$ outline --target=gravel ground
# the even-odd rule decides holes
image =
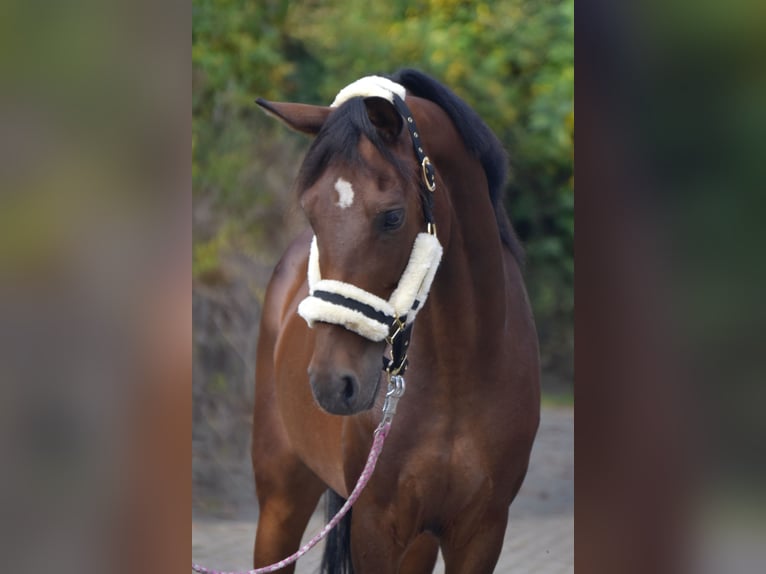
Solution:
[[[511,508],[504,546],[495,572],[499,574],[573,574],[574,546],[574,520],[573,516],[574,486],[573,477],[574,455],[573,449],[574,413],[572,408],[560,407],[547,407],[542,410],[541,426],[533,450],[527,478]],[[194,514],[192,534],[192,560],[206,566],[224,570],[246,570],[251,568],[251,554],[256,522],[251,519],[224,520],[207,517],[198,512]],[[313,574],[318,571],[322,548],[315,548],[299,561],[296,572],[300,574]],[[323,512],[316,512],[304,536],[305,542],[324,525]],[[445,572],[441,557],[435,570],[437,574]],[[318,508],[323,509],[321,502]]]

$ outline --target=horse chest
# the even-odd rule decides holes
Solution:
[[[409,452],[398,473],[396,496],[392,502],[400,518],[400,530],[407,531],[408,527],[437,531],[458,520],[473,522],[480,518],[493,496],[495,479],[479,438],[467,433],[460,435],[427,437]]]

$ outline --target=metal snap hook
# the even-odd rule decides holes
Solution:
[[[398,401],[403,396],[406,387],[404,377],[400,375],[389,375],[388,387],[382,410],[383,414],[381,424],[387,424],[391,422],[396,411]]]

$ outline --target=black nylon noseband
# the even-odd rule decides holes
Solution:
[[[369,305],[357,300],[345,297],[337,293],[332,293],[327,291],[317,290],[313,292],[314,297],[358,312],[372,320],[380,323],[384,325],[396,325],[396,318],[388,314],[378,310]],[[407,317],[399,317],[399,321],[403,322]]]

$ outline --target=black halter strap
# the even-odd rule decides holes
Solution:
[[[433,215],[433,194],[436,188],[435,170],[423,147],[420,136],[413,114],[402,98],[393,93],[393,105],[404,119],[412,141],[415,153],[421,168],[422,184],[425,188],[421,194],[423,213],[429,232],[435,233],[435,223]],[[404,325],[401,321],[395,320],[391,326],[390,334],[387,340],[391,347],[391,358],[383,357],[383,369],[390,375],[403,375],[408,365],[407,354],[414,324]]]
[[[391,359],[384,356],[382,359],[383,363],[383,370],[392,375],[403,375],[408,365],[407,353],[414,323],[408,325],[393,338],[389,337],[388,341],[391,346]]]
[[[423,182],[425,189],[421,195],[423,206],[423,211],[426,222],[430,226],[434,226],[433,209],[433,193],[436,189],[435,170],[429,158],[423,148],[416,123],[411,111],[402,98],[393,93],[393,103],[397,110],[404,119],[410,134],[416,156],[421,167]]]
[[[349,298],[339,294],[317,289],[313,292],[313,296],[324,301],[347,308],[360,313],[371,320],[386,325],[390,325],[395,318],[386,313],[377,310],[371,306],[355,299]]]

